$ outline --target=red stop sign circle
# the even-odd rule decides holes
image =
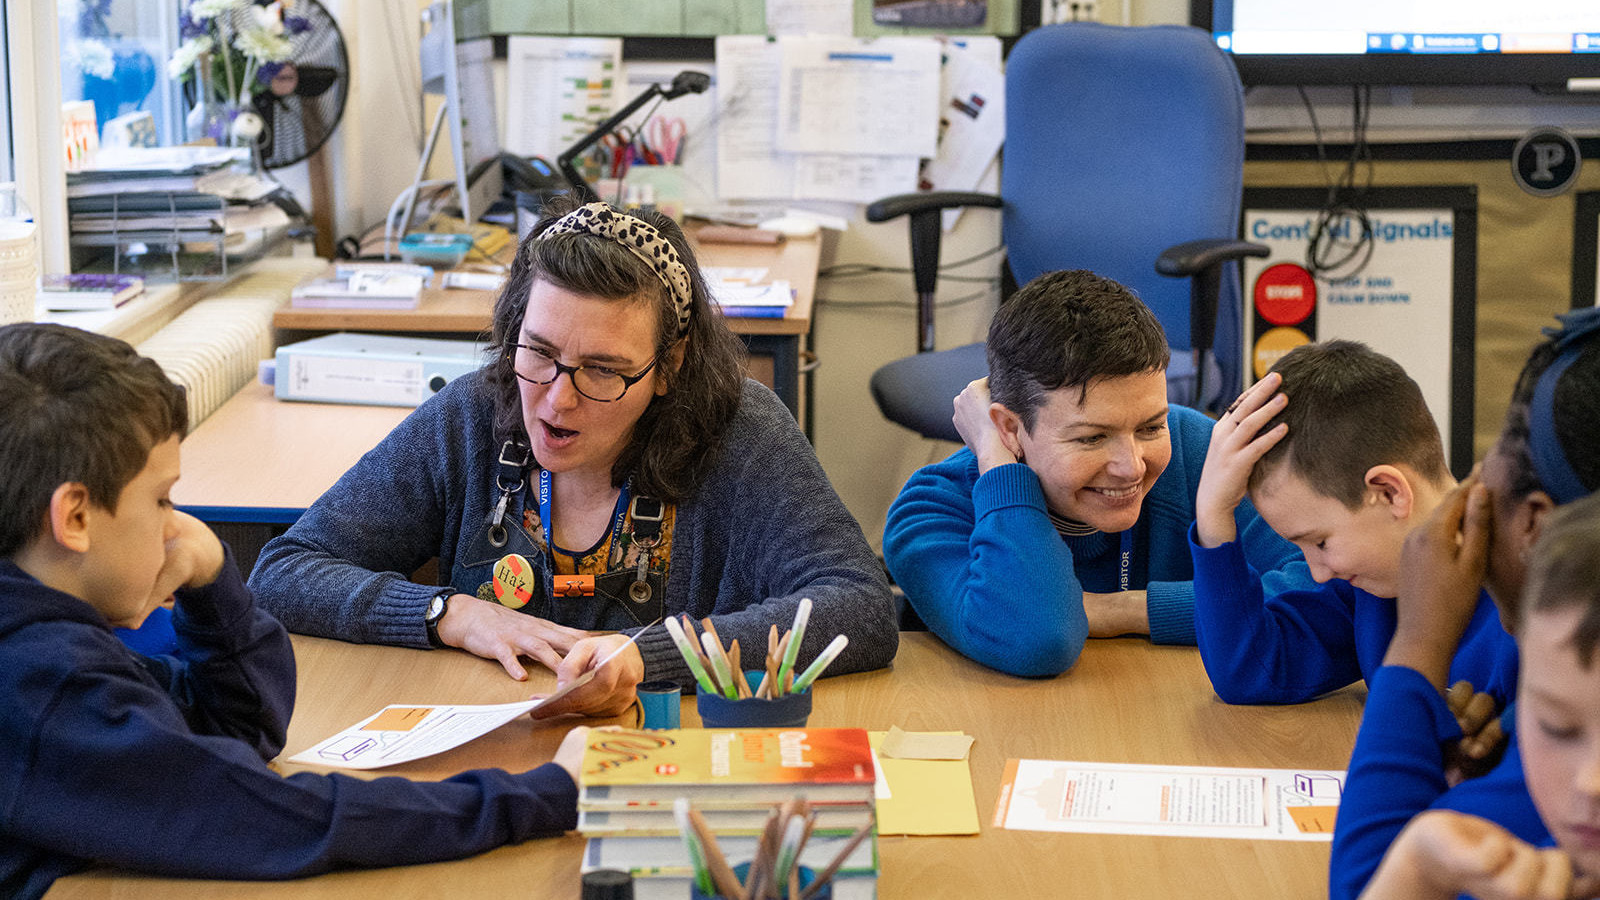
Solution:
[[[1253,302],[1258,313],[1270,324],[1282,326],[1298,324],[1310,316],[1316,305],[1316,288],[1314,280],[1306,269],[1295,263],[1280,263],[1268,267],[1257,277],[1253,290]]]

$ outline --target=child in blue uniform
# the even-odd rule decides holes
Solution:
[[[256,607],[228,551],[200,521],[174,510],[168,495],[179,474],[179,442],[188,424],[183,394],[156,365],[120,341],[60,326],[28,323],[0,329],[0,632],[0,897],[39,898],[56,878],[95,862],[166,875],[242,879],[284,879],[338,868],[409,864],[461,857],[535,836],[557,834],[576,825],[576,772],[586,728],[572,730],[552,763],[521,774],[479,769],[440,783],[303,774],[281,777],[267,765],[283,748],[295,690],[294,658],[284,628]],[[181,656],[146,657],[129,650],[113,633],[114,626],[135,628],[174,591],[173,626]]]
[[[1600,894],[1600,702],[1600,530],[1600,498],[1588,496],[1551,515],[1530,562],[1523,602],[1509,609],[1522,651],[1520,687],[1514,714],[1516,743],[1527,774],[1515,803],[1483,806],[1477,816],[1442,807],[1418,814],[1399,835],[1361,897],[1373,900],[1448,900],[1464,893],[1479,897],[1562,899]],[[1476,529],[1478,550],[1486,539],[1481,525]],[[1413,762],[1427,768],[1425,756]],[[1470,782],[1457,790],[1475,789]]]
[[[1000,307],[987,335],[989,377],[971,383],[954,402],[954,420],[967,448],[912,475],[888,511],[884,540],[886,565],[930,630],[960,652],[993,669],[1024,676],[1056,675],[1073,665],[1088,638],[1147,633],[1155,643],[1194,643],[1194,597],[1185,536],[1195,514],[1194,499],[1213,422],[1198,411],[1168,405],[1165,376],[1170,353],[1161,326],[1147,307],[1123,285],[1086,271],[1061,271],[1038,276]],[[1300,559],[1292,546],[1275,536],[1246,503],[1232,513],[1244,553],[1259,571],[1277,570]]]
[[[1370,681],[1367,707],[1352,757],[1332,850],[1329,895],[1340,900],[1358,895],[1397,835],[1412,817],[1432,807],[1490,818],[1526,844],[1547,841],[1547,829],[1529,798],[1530,782],[1538,777],[1530,763],[1526,780],[1522,757],[1539,735],[1514,734],[1503,759],[1488,775],[1460,782],[1448,751],[1460,732],[1443,694],[1451,659],[1460,659],[1466,624],[1474,618],[1481,586],[1491,593],[1506,623],[1521,621],[1528,562],[1551,514],[1560,506],[1582,499],[1600,485],[1600,443],[1594,439],[1600,412],[1600,308],[1565,315],[1565,326],[1533,350],[1517,381],[1500,436],[1482,463],[1480,476],[1463,483],[1407,541],[1397,606],[1400,618],[1382,666]],[[1523,640],[1522,678],[1554,662],[1526,658],[1533,645]],[[1526,716],[1501,715],[1501,721],[1518,732],[1531,726]]]
[[[1197,515],[1190,547],[1195,566],[1196,632],[1203,660],[1218,696],[1229,703],[1298,703],[1374,675],[1396,629],[1395,588],[1403,573],[1400,558],[1406,535],[1429,515],[1453,485],[1435,423],[1417,385],[1396,362],[1356,342],[1332,341],[1298,347],[1279,360],[1268,375],[1241,395],[1217,423],[1197,496]],[[1515,648],[1499,623],[1492,600],[1485,593],[1472,607],[1451,681],[1465,680],[1503,705],[1514,688]],[[1259,579],[1235,538],[1234,509],[1248,494],[1266,523],[1301,549],[1316,586],[1276,591],[1274,578]]]

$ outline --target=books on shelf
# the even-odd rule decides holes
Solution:
[[[46,274],[42,279],[38,300],[43,309],[54,311],[68,311],[110,309],[121,305],[143,291],[143,279],[135,276],[92,273]]]

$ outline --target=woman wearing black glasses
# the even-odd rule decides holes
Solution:
[[[736,638],[758,666],[771,624],[788,628],[803,597],[814,605],[799,657],[809,661],[838,633],[850,639],[830,674],[887,666],[897,647],[896,617],[886,583],[859,527],[839,500],[790,414],[769,390],[745,378],[742,347],[713,309],[689,245],[675,222],[654,213],[627,215],[595,203],[550,212],[522,243],[495,309],[489,361],[481,371],[456,380],[422,406],[338,482],[286,534],[266,545],[250,580],[262,603],[292,630],[356,641],[459,648],[500,661],[512,678],[526,678],[522,656],[551,667],[564,684],[621,648],[591,682],[540,713],[618,714],[632,704],[640,680],[669,679],[692,689],[694,680],[664,627],[651,628],[627,648],[627,637],[666,615],[710,616],[724,645]],[[448,583],[441,588],[405,578],[435,556]]]

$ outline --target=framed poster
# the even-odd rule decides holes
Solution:
[[[1600,305],[1600,265],[1600,192],[1579,192],[1575,197],[1574,239],[1572,257],[1572,286],[1571,309]]]
[[[1452,471],[1461,478],[1471,469],[1473,453],[1476,241],[1476,189],[1470,186],[1372,188],[1363,193],[1360,210],[1322,211],[1329,193],[1323,188],[1251,188],[1244,191],[1243,237],[1271,247],[1269,257],[1243,261],[1244,387],[1262,376],[1279,357],[1303,343],[1338,338],[1357,340],[1397,360],[1418,383],[1437,421]]]

